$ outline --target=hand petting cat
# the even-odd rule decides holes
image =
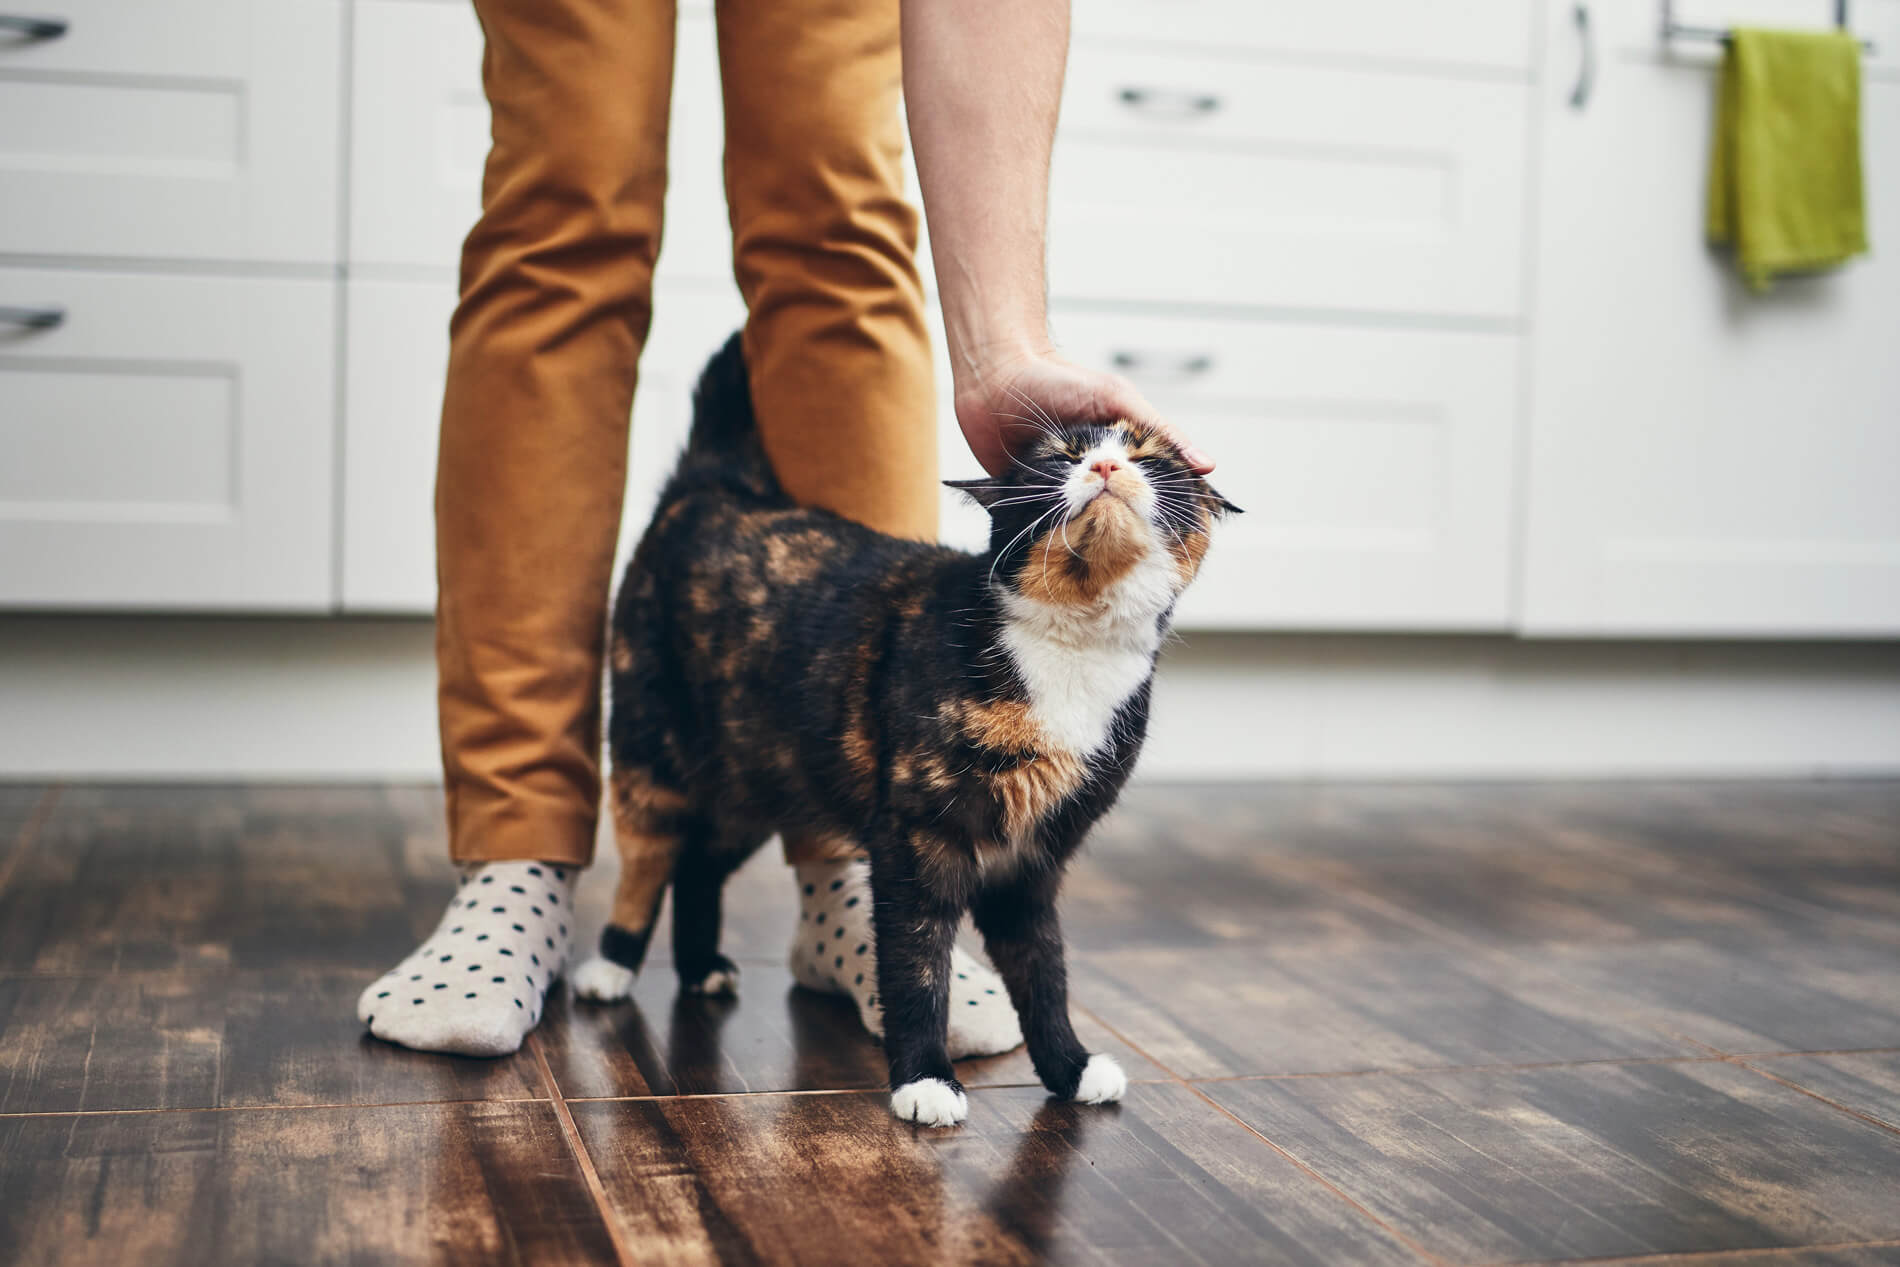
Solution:
[[[1159,415],[1138,389],[1123,376],[1077,366],[1051,351],[1011,354],[989,366],[959,371],[954,405],[959,425],[977,460],[991,475],[1000,475],[1009,463],[1009,455],[1033,441],[1038,429],[1032,420],[1040,412],[1077,423],[1129,420],[1161,433],[1177,448],[1196,473],[1204,475],[1214,470],[1214,461]]]

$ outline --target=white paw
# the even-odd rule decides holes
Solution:
[[[963,1092],[945,1081],[933,1078],[924,1078],[903,1085],[892,1094],[891,1105],[893,1114],[900,1119],[928,1126],[953,1126],[964,1120],[968,1114],[968,1102]]]
[[[700,995],[734,997],[738,994],[738,971],[736,967],[731,969],[719,969],[708,974],[698,982],[684,985],[683,988],[686,993]]]
[[[570,980],[576,994],[582,998],[603,1002],[612,1002],[626,999],[631,995],[637,975],[621,965],[599,956],[588,959],[573,971]]]
[[[1104,1054],[1095,1054],[1090,1057],[1079,1081],[1074,1097],[1075,1101],[1088,1104],[1100,1104],[1120,1101],[1126,1090],[1128,1080],[1114,1058]]]

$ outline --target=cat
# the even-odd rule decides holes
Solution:
[[[612,619],[609,797],[623,869],[601,955],[628,970],[639,969],[663,891],[673,888],[675,963],[685,991],[732,993],[738,970],[718,951],[722,884],[774,832],[840,837],[870,855],[878,985],[895,1115],[925,1125],[955,1125],[968,1109],[945,1048],[949,955],[962,915],[969,910],[1019,1015],[1036,1074],[1054,1096],[1094,1103],[1119,1100],[1127,1081],[1111,1057],[1086,1051],[1072,1030],[1055,900],[1064,865],[1127,781],[1145,736],[1155,659],[1176,600],[1198,571],[1215,521],[1235,509],[1192,470],[1161,431],[1130,422],[1065,426],[1045,417],[1001,477],[947,482],[982,504],[991,518],[990,549],[980,554],[890,537],[824,510],[797,508],[779,488],[756,434],[740,339],[735,335],[707,366],[696,391],[691,439],[623,576]]]

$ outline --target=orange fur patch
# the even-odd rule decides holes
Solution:
[[[685,808],[687,804],[685,796],[676,790],[657,783],[649,770],[642,767],[623,767],[614,769],[610,778],[612,808],[617,822],[623,819],[633,826],[643,830],[656,820],[663,819]]]
[[[1183,588],[1194,580],[1208,549],[1210,539],[1206,527],[1207,521],[1205,515],[1201,516],[1202,529],[1188,533],[1177,539],[1170,539],[1168,548],[1176,563],[1180,584]]]
[[[821,532],[803,531],[767,537],[765,541],[765,563],[767,574],[773,581],[783,584],[801,584],[815,577],[833,548],[833,542]]]
[[[1022,701],[1007,700],[995,702],[971,703],[961,708],[964,729],[978,745],[1022,757],[1019,765],[989,777],[990,788],[1003,806],[1005,831],[1010,841],[1020,840],[1079,788],[1087,772],[1081,760],[1073,753],[1050,744]]]
[[[663,830],[669,819],[688,804],[683,794],[656,783],[646,768],[615,769],[610,780],[610,800],[617,850],[623,863],[614,898],[611,920],[616,925],[634,932],[644,929],[651,922],[660,895],[670,879],[680,844],[678,832]]]
[[[1089,504],[1078,519],[1049,529],[1030,547],[1018,587],[1023,596],[1056,606],[1076,606],[1092,603],[1135,566],[1150,548],[1152,529],[1129,503],[1116,496],[1103,495]],[[1113,493],[1116,478],[1123,478],[1119,471],[1109,484]]]

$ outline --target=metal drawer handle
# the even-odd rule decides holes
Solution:
[[[33,329],[51,329],[62,325],[66,318],[66,310],[58,307],[32,307],[0,306],[0,324],[17,326]]]
[[[1205,352],[1169,358],[1127,350],[1112,353],[1111,363],[1118,371],[1176,378],[1196,377],[1210,372],[1214,365],[1214,358]]]
[[[1579,2],[1574,6],[1573,17],[1577,32],[1580,54],[1578,76],[1570,98],[1570,104],[1573,109],[1581,110],[1586,107],[1592,93],[1596,76],[1596,49],[1588,4]]]
[[[1174,118],[1186,118],[1210,115],[1219,110],[1222,104],[1221,98],[1215,95],[1179,90],[1132,86],[1126,86],[1119,90],[1118,98],[1124,105],[1148,114]]]
[[[26,41],[37,41],[57,39],[68,32],[69,24],[65,19],[31,17],[0,14],[0,30],[19,34]]]

